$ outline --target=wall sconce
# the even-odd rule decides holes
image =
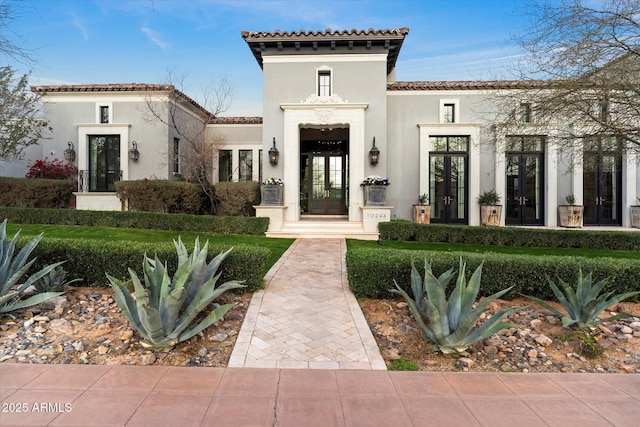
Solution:
[[[373,143],[372,147],[369,152],[369,156],[370,164],[371,166],[375,166],[378,164],[379,160],[380,151],[379,150],[375,145],[375,136],[373,139]]]
[[[129,159],[133,160],[134,161],[138,161],[139,157],[139,153],[140,154],[137,148],[137,144],[136,141],[132,141],[132,149],[129,150]]]
[[[64,157],[67,162],[72,162],[75,160],[76,156],[76,152],[75,152],[73,143],[70,140],[68,143],[68,147],[64,152]]]
[[[276,166],[278,164],[279,156],[279,152],[277,148],[276,147],[276,139],[277,138],[273,137],[273,146],[269,151],[269,161],[272,166]]]

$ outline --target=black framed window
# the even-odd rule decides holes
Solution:
[[[443,106],[444,112],[443,117],[444,123],[455,123],[456,121],[456,117],[455,104],[451,103],[445,103]]]
[[[100,118],[100,122],[101,124],[105,124],[109,123],[109,106],[100,106],[99,108]]]
[[[259,176],[258,178],[261,183],[263,179],[263,151],[261,148],[258,153],[259,155],[258,160],[259,172]]]
[[[251,181],[253,177],[253,150],[239,150],[239,181]]]
[[[232,181],[232,173],[233,169],[232,160],[232,150],[220,150],[219,153],[219,182],[225,182]]]
[[[172,170],[174,174],[179,174],[180,172],[180,139],[174,137],[173,148],[172,166]]]

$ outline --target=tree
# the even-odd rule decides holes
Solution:
[[[10,28],[10,23],[20,16],[20,9],[25,5],[12,0],[1,0],[0,5],[0,36],[0,59],[4,55],[21,63],[32,64],[34,61],[32,56],[33,52],[19,45],[15,38],[18,37]]]
[[[166,84],[163,91],[148,95],[145,100],[148,114],[148,120],[160,122],[167,126],[180,141],[180,146],[177,152],[171,150],[171,154],[166,157],[173,162],[179,162],[185,178],[190,182],[195,182],[200,184],[210,201],[211,209],[215,209],[215,195],[212,184],[213,180],[214,162],[217,153],[224,141],[224,136],[212,132],[207,128],[208,124],[219,115],[230,108],[233,96],[233,87],[225,77],[221,77],[217,84],[213,84],[204,91],[202,103],[198,103],[190,98],[181,90],[185,76],[177,77],[173,71],[169,69]]]
[[[529,15],[531,25],[514,39],[523,52],[522,59],[515,68],[517,80],[494,92],[493,96],[500,108],[495,122],[504,124],[503,132],[509,133],[530,130],[532,125],[547,125],[554,130],[553,138],[560,148],[584,147],[587,142],[603,136],[616,137],[621,148],[640,153],[640,0],[606,0],[592,7],[594,3],[581,0],[561,0],[563,1],[527,3],[523,13]]]
[[[0,70],[0,160],[13,160],[22,158],[24,149],[29,146],[37,144],[42,137],[44,132],[51,129],[46,121],[39,117],[39,97],[28,90],[27,75],[16,77],[14,69],[9,66],[2,66]]]

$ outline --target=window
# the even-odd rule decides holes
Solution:
[[[232,163],[232,150],[219,150],[219,177],[218,181],[223,182],[232,181],[232,170],[233,172]]]
[[[451,103],[445,103],[443,107],[443,118],[444,123],[455,123],[455,104]]]
[[[115,182],[121,180],[120,159],[120,135],[89,135],[89,191],[100,192],[111,192],[115,191]]]
[[[100,106],[99,109],[99,122],[102,124],[110,123],[109,118],[110,114],[109,113],[109,106]]]
[[[252,154],[253,154],[252,150],[239,150],[239,161],[240,165],[239,170],[239,181],[251,181],[253,177],[252,176],[253,171],[252,158]]]
[[[318,71],[318,96],[324,96],[328,97],[331,96],[331,71]]]
[[[599,113],[599,117],[600,121],[604,122],[608,122],[610,117],[609,110],[609,100],[606,96],[605,98],[600,100],[599,102],[599,106],[600,110]]]
[[[531,103],[522,103],[520,107],[521,112],[520,119],[522,123],[531,123],[532,119],[531,112],[532,114],[531,107]]]
[[[172,170],[174,175],[178,175],[180,172],[180,139],[174,137],[173,147]]]
[[[259,153],[259,182],[262,182],[263,178],[263,151],[261,148],[258,153]]]

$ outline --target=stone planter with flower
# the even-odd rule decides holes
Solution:
[[[430,214],[429,195],[425,193],[418,196],[419,204],[413,205],[414,209],[414,222],[422,224],[430,224]]]
[[[266,206],[279,206],[283,205],[283,199],[284,183],[282,179],[276,178],[268,177],[261,182],[261,205]]]
[[[390,183],[389,179],[373,175],[367,177],[361,182],[360,186],[363,187],[365,206],[386,206],[386,190]]]

